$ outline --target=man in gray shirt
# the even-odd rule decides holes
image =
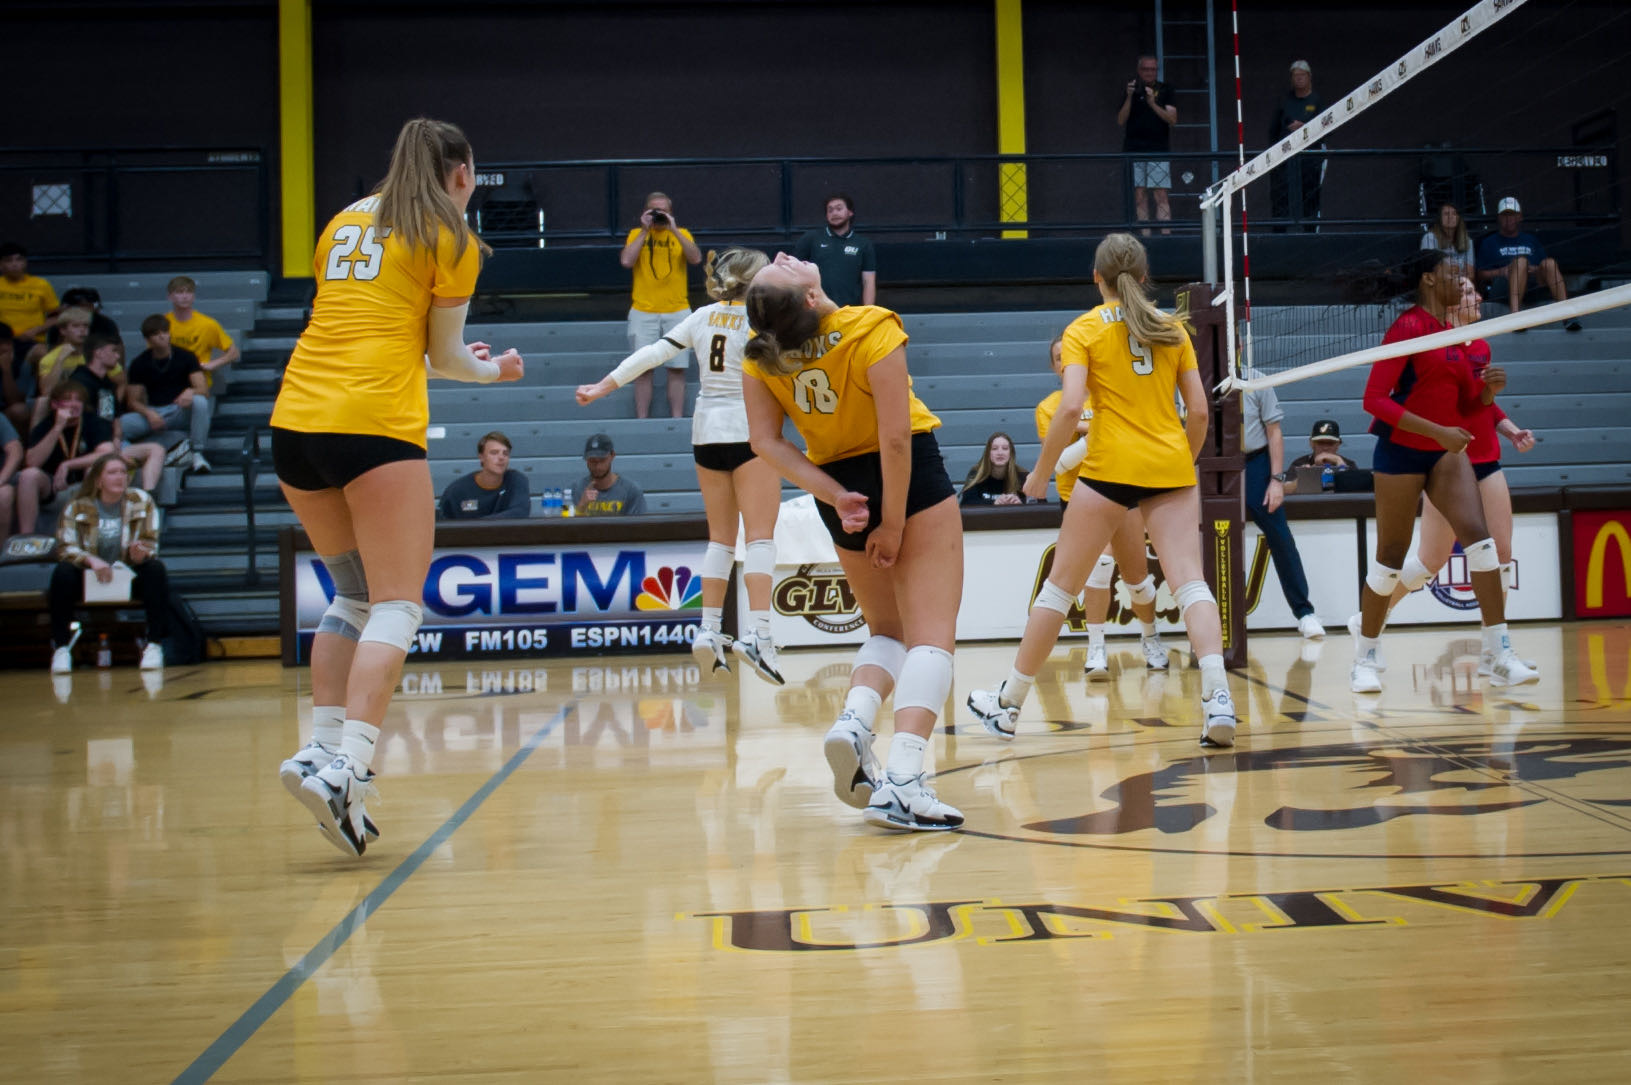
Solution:
[[[612,470],[615,451],[612,441],[606,434],[595,434],[587,441],[584,453],[588,474],[580,480],[575,488],[577,494],[576,515],[588,516],[640,515],[646,512],[645,498],[640,487]]]
[[[530,492],[526,478],[520,471],[508,469],[512,443],[502,432],[493,431],[478,440],[480,470],[449,483],[440,500],[439,516],[443,519],[527,518],[529,511]]]
[[[1247,513],[1263,534],[1286,600],[1298,622],[1298,632],[1306,639],[1323,639],[1325,632],[1308,597],[1308,584],[1296,544],[1283,508],[1285,471],[1282,429],[1283,412],[1272,387],[1247,391],[1242,395],[1242,447],[1246,455],[1244,496]],[[1258,375],[1247,370],[1246,377]]]

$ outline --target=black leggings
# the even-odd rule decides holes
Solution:
[[[83,599],[85,568],[70,562],[61,562],[54,569],[48,591],[53,647],[64,647],[69,643],[74,609]],[[143,600],[146,612],[148,641],[161,641],[168,636],[168,587],[167,572],[162,562],[155,558],[132,566],[134,577],[131,596]]]

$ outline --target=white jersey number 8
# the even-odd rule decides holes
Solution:
[[[355,224],[344,224],[334,231],[335,244],[331,249],[325,269],[325,278],[330,281],[351,278],[363,281],[374,280],[380,272],[383,260],[383,246],[376,239],[374,226],[363,228]],[[360,249],[364,258],[357,261],[349,258]]]
[[[1128,339],[1128,348],[1133,355],[1132,370],[1139,375],[1150,375],[1155,369],[1152,353],[1147,345],[1137,341],[1129,332]]]
[[[838,395],[830,386],[828,375],[823,370],[811,368],[800,371],[794,380],[794,400],[799,409],[807,414],[813,410],[823,414],[833,414],[838,406]]]

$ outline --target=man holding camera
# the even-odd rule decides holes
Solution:
[[[1136,160],[1131,163],[1137,219],[1143,223],[1150,219],[1148,196],[1153,195],[1156,219],[1164,223],[1172,219],[1167,190],[1171,187],[1170,163],[1163,157],[1169,152],[1171,131],[1177,120],[1172,87],[1158,79],[1159,63],[1154,56],[1140,56],[1137,62],[1136,76],[1125,86],[1124,97],[1117,115],[1117,123],[1124,128],[1123,152],[1163,155],[1162,160]]]
[[[700,264],[703,258],[690,233],[675,222],[671,198],[662,192],[651,192],[646,198],[638,229],[631,230],[620,255],[621,265],[633,271],[632,302],[627,325],[630,353],[655,342],[690,315],[687,284],[688,264]],[[685,384],[690,352],[682,351],[666,364],[670,410],[673,418],[683,417]],[[653,375],[649,371],[634,379],[636,417],[649,418],[653,389]]]

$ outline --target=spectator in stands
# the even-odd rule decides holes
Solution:
[[[69,644],[74,607],[83,599],[86,570],[105,583],[112,579],[114,562],[124,562],[134,573],[133,594],[143,600],[147,617],[146,644],[140,663],[141,670],[159,670],[165,665],[160,641],[168,635],[168,586],[166,569],[158,557],[159,510],[150,495],[129,485],[128,470],[122,457],[109,453],[94,459],[77,494],[60,519],[57,535],[62,544],[62,559],[53,572],[48,591],[53,649],[51,673],[66,674],[73,668]]]
[[[240,358],[238,348],[219,322],[194,308],[196,297],[196,282],[188,276],[178,276],[170,281],[167,288],[171,309],[168,317],[173,345],[189,351],[197,358],[206,375],[206,385],[213,388],[214,374]]]
[[[999,505],[1020,505],[1026,503],[1022,491],[1027,469],[1016,466],[1013,440],[1007,433],[997,432],[989,437],[979,461],[966,477],[959,500],[960,504],[966,506]]]
[[[1171,129],[1178,122],[1172,86],[1158,80],[1159,64],[1154,56],[1140,56],[1137,61],[1137,76],[1126,85],[1124,98],[1117,115],[1117,123],[1124,128],[1123,152],[1165,153],[1169,152]],[[1131,162],[1137,220],[1141,222],[1149,221],[1149,197],[1153,195],[1156,218],[1164,223],[1172,219],[1167,191],[1171,187],[1170,162],[1163,160],[1138,160]]]
[[[0,415],[0,550],[9,537],[16,507],[17,488],[16,478],[24,463],[24,447],[16,430],[4,415]]]
[[[37,382],[37,398],[30,424],[36,424],[44,418],[54,388],[69,371],[84,363],[83,345],[89,334],[92,315],[86,308],[63,308],[56,317],[56,325],[61,333],[61,341],[54,347],[47,349],[37,345],[31,355],[34,362],[33,369]]]
[[[869,240],[856,236],[853,228],[854,208],[852,199],[846,194],[837,193],[828,197],[824,205],[825,227],[805,233],[795,245],[795,254],[799,259],[813,262],[820,268],[823,287],[829,298],[839,306],[876,304],[876,259],[873,245]]]
[[[10,326],[0,321],[0,417],[7,418],[14,427],[28,428],[29,421],[32,380],[25,383],[22,379],[26,371],[15,365],[17,353]]]
[[[1326,145],[1321,141],[1281,164],[1270,175],[1271,214],[1274,219],[1283,220],[1291,216],[1291,176],[1294,169],[1298,178],[1299,204],[1297,215],[1305,232],[1316,232],[1320,209],[1321,192],[1325,159],[1314,153],[1315,149],[1323,151]],[[1311,67],[1306,60],[1295,60],[1290,67],[1291,86],[1278,103],[1270,123],[1268,135],[1271,144],[1280,141],[1303,127],[1324,111],[1324,104],[1312,87]],[[1274,225],[1274,232],[1285,232],[1285,225]]]
[[[1337,471],[1357,469],[1358,463],[1340,454],[1342,439],[1338,422],[1328,419],[1321,419],[1314,424],[1309,437],[1310,451],[1294,460],[1289,469],[1293,471],[1302,467],[1319,467],[1330,466]]]
[[[190,471],[207,473],[211,468],[204,454],[211,422],[211,405],[206,378],[199,359],[189,351],[172,345],[169,320],[163,313],[144,318],[140,328],[148,347],[130,363],[126,400],[129,411],[120,418],[123,436],[134,441],[179,426],[187,427],[191,450]]]
[[[626,330],[631,353],[655,342],[690,315],[686,266],[701,263],[703,256],[688,231],[679,226],[674,216],[672,199],[660,191],[647,195],[638,228],[630,230],[620,256],[621,265],[632,270],[632,297]],[[668,400],[673,418],[683,417],[686,373],[691,352],[683,351],[666,363]],[[653,389],[652,374],[648,371],[634,379],[636,418],[649,418]]]
[[[1475,274],[1476,255],[1463,218],[1455,204],[1445,203],[1440,207],[1437,219],[1424,233],[1420,247],[1424,250],[1437,249],[1458,264],[1463,275],[1470,278]]]
[[[26,443],[23,468],[17,475],[17,502],[19,533],[27,534],[35,532],[39,512],[81,477],[83,471],[100,456],[115,451],[113,426],[85,408],[88,394],[82,383],[63,380],[48,398],[50,417],[40,422],[31,432]]]
[[[646,513],[646,504],[643,492],[639,486],[612,470],[615,453],[613,442],[607,434],[595,434],[587,441],[584,452],[588,474],[579,481],[575,489],[579,496],[576,503],[576,515],[591,516],[622,515],[637,515]]]
[[[1261,532],[1268,547],[1285,599],[1298,623],[1298,632],[1306,639],[1322,639],[1326,634],[1314,611],[1301,558],[1283,507],[1285,486],[1290,476],[1284,465],[1282,422],[1284,414],[1272,387],[1247,391],[1242,398],[1242,446],[1245,453],[1244,492],[1246,511]]]
[[[526,518],[529,512],[530,490],[525,474],[509,468],[512,443],[503,432],[493,431],[478,440],[479,470],[450,482],[440,499],[439,514],[442,519],[475,519]]]
[[[1487,296],[1492,300],[1508,299],[1512,312],[1519,312],[1526,292],[1544,283],[1554,301],[1566,301],[1567,293],[1562,274],[1553,258],[1547,256],[1541,242],[1534,234],[1521,231],[1522,215],[1518,199],[1508,196],[1499,201],[1497,214],[1498,230],[1480,240],[1476,275],[1479,282],[1487,285]],[[1565,331],[1578,332],[1582,327],[1578,320],[1570,319],[1564,325]],[[1530,281],[1531,269],[1535,272],[1536,283]]]
[[[119,338],[121,333],[117,323],[101,312],[101,300],[99,291],[91,287],[72,287],[62,295],[63,308],[84,309],[91,313],[89,333]],[[61,340],[62,334],[59,326],[55,324],[45,334],[46,346],[56,346]]]
[[[53,322],[52,315],[60,305],[50,282],[42,278],[28,274],[28,252],[22,245],[9,241],[0,244],[0,321],[10,326],[13,337],[20,341],[16,354],[17,359],[26,357],[28,348],[41,338]]]
[[[113,426],[115,449],[122,449],[125,456],[133,464],[143,464],[142,487],[151,493],[159,483],[164,466],[165,448],[156,442],[132,442],[125,441],[117,405],[124,399],[125,387],[121,366],[122,345],[119,340],[91,335],[85,342],[85,363],[70,372],[64,380],[80,384],[87,392],[87,413],[93,413]],[[112,374],[115,367],[120,367],[121,377],[116,379]]]

